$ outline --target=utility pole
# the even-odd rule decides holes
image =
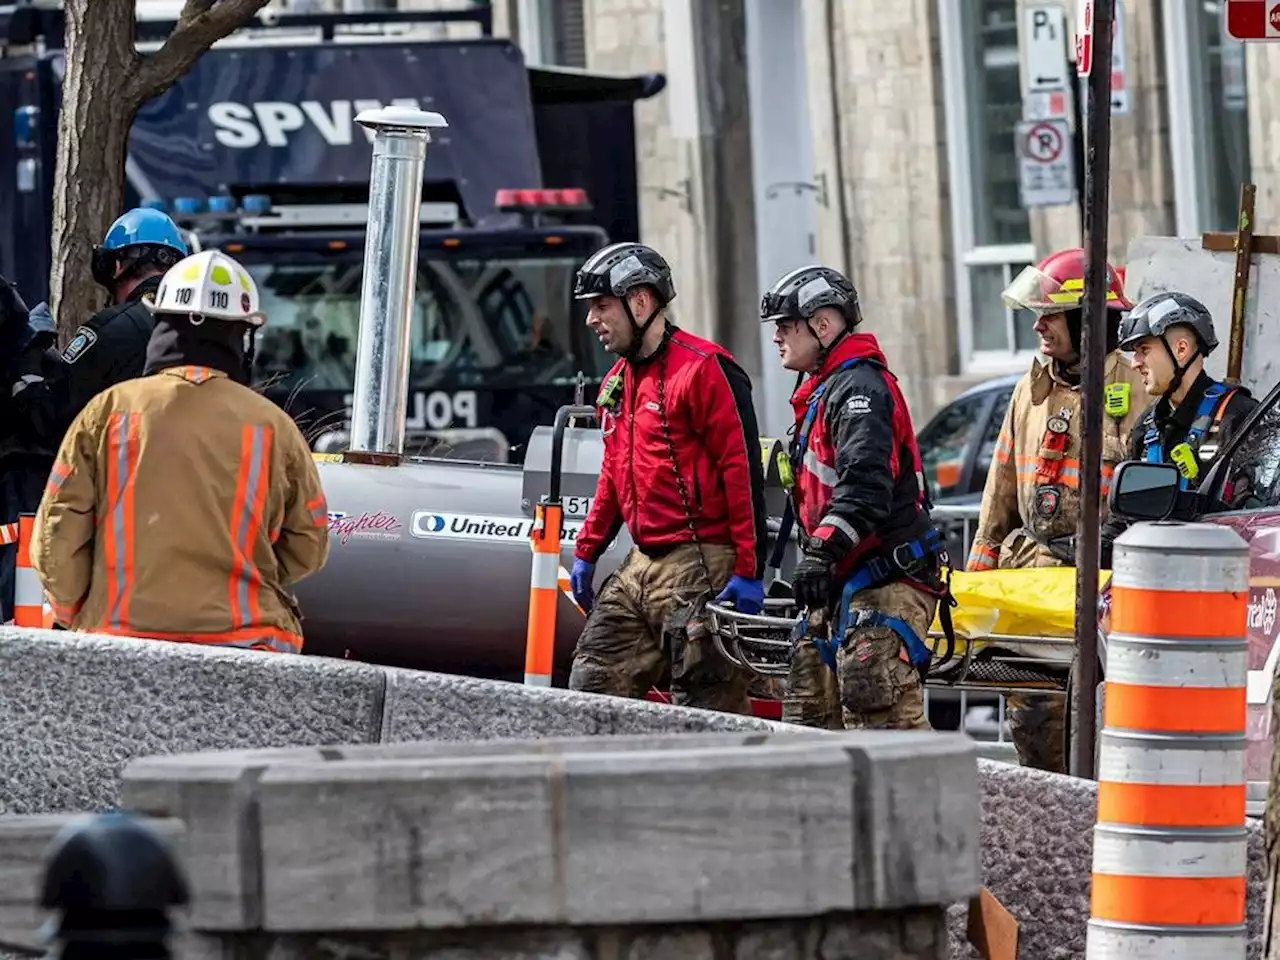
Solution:
[[[1076,657],[1072,674],[1073,724],[1069,770],[1074,776],[1092,779],[1095,771],[1096,691],[1099,677],[1097,621],[1098,615],[1098,570],[1100,563],[1100,510],[1102,423],[1106,342],[1108,269],[1107,264],[1109,194],[1113,0],[1078,0],[1085,5],[1085,19],[1092,8],[1092,31],[1077,42],[1077,51],[1092,49],[1084,65],[1088,67],[1084,223],[1085,276],[1081,347],[1081,401],[1082,443],[1080,471],[1081,506],[1077,529],[1076,584]]]

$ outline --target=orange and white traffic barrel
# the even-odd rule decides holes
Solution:
[[[51,628],[53,624],[52,609],[46,604],[43,588],[38,575],[31,565],[29,551],[34,528],[35,514],[25,513],[19,516],[18,552],[16,557],[14,605],[14,625],[20,627]]]
[[[1108,636],[1098,776],[1098,803],[1093,852],[1091,908],[1087,940],[1087,960],[1244,960],[1246,949],[1246,785],[1244,756],[1246,724],[1248,546],[1235,532],[1219,524],[1137,523],[1115,541],[1111,585],[1111,631]]]
[[[533,550],[524,681],[526,685],[551,686],[556,628],[556,614],[560,589],[560,564],[563,512],[561,504],[539,503],[536,508],[534,524],[531,533]]]

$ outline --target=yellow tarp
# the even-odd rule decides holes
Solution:
[[[1067,638],[1075,635],[1075,569],[1070,567],[1046,568],[953,573],[950,587],[958,605],[950,610],[957,638],[979,638],[997,634]],[[1110,571],[1099,571],[1099,591],[1108,583]],[[935,618],[932,632],[941,636],[941,621]]]

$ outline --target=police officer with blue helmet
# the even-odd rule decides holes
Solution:
[[[153,300],[166,271],[191,253],[174,220],[158,210],[137,207],[120,216],[111,226],[101,244],[93,249],[92,272],[94,280],[108,291],[112,303],[78,328],[60,356],[66,366],[68,397],[64,426],[68,424],[95,395],[115,383],[142,375],[154,320],[145,303]]]

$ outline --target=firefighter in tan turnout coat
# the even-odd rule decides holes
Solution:
[[[143,376],[113,385],[93,398],[72,423],[60,446],[36,519],[30,557],[60,624],[73,630],[286,652],[300,652],[303,636],[295,602],[285,588],[322,568],[329,554],[327,505],[310,451],[297,426],[281,408],[248,387],[245,337],[265,322],[252,278],[237,262],[217,251],[206,251],[180,261],[165,274],[152,309],[156,316]]]
[[[968,571],[1075,565],[1075,531],[1079,515],[1081,432],[1079,371],[1084,259],[1082,248],[1060,251],[1022,272],[1002,295],[1008,306],[1033,311],[1041,355],[1014,388],[996,445],[983,496],[979,520],[967,564]],[[1116,271],[1108,264],[1108,351],[1105,370],[1105,409],[1103,418],[1102,493],[1104,504],[1114,466],[1125,459],[1129,434],[1149,402],[1142,379],[1114,346],[1120,312],[1131,308]],[[1066,772],[1064,699],[1057,696],[1018,695],[1008,697],[1010,726],[1021,764],[1056,772]]]

